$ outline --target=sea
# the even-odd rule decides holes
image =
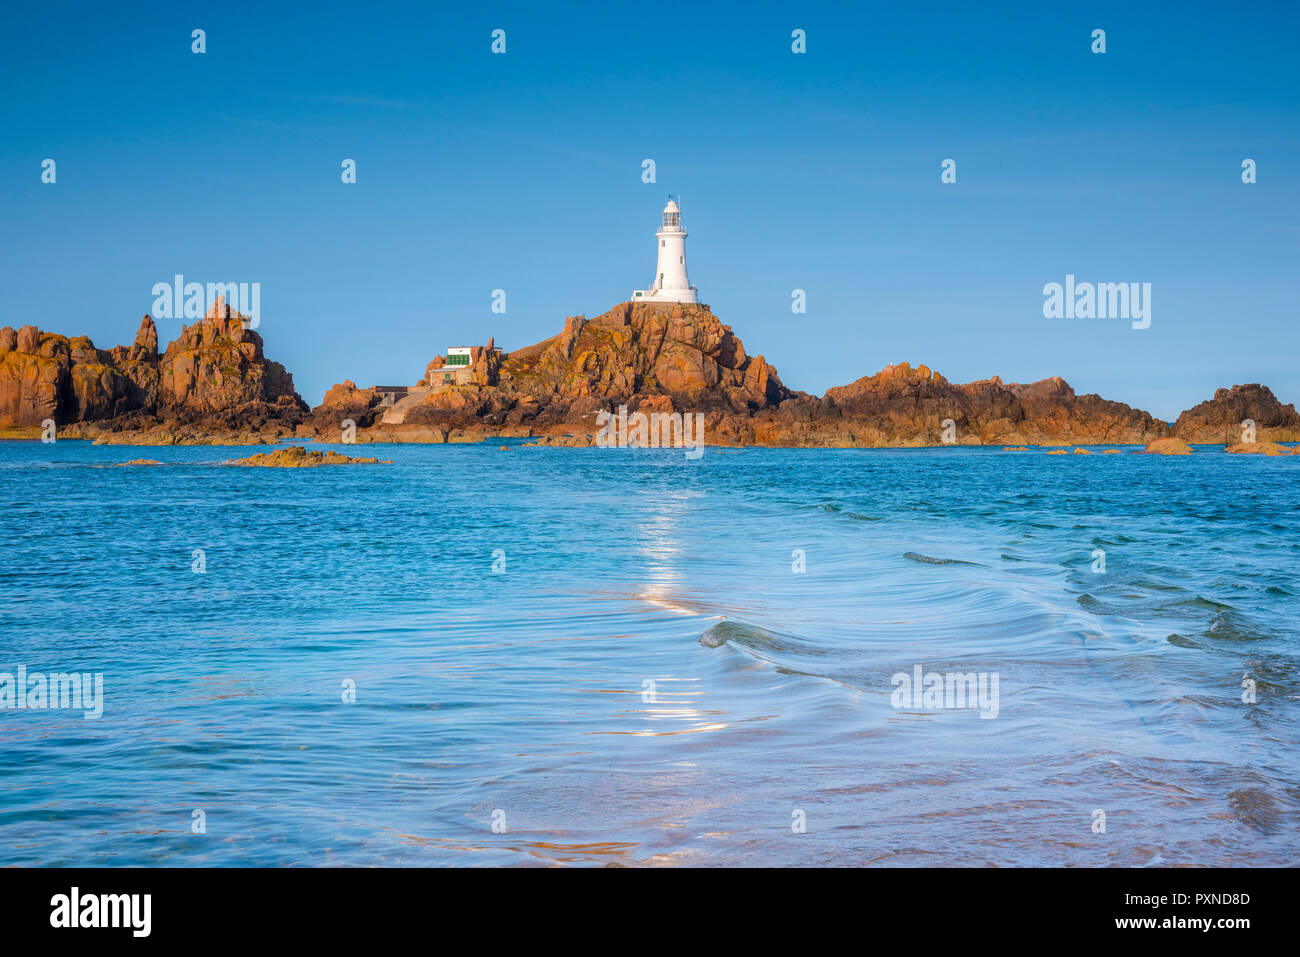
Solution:
[[[333,446],[393,464],[292,469],[237,468],[224,463],[265,447],[124,447],[65,440],[0,442],[0,864],[56,866],[1293,866],[1300,846],[1300,457],[1237,456],[1203,445],[1186,457],[953,447],[898,450],[718,449],[549,448],[509,439],[480,444]]]

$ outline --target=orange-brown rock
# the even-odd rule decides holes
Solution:
[[[762,357],[748,357],[739,339],[704,306],[688,304],[660,305],[624,303],[594,320],[569,316],[559,336],[504,357],[499,377],[500,385],[534,396],[546,406],[593,395],[604,401],[600,404],[627,402],[636,396],[666,396],[680,404],[745,412],[775,404],[788,393]]]
[[[1241,443],[1229,445],[1225,448],[1226,452],[1236,454],[1261,454],[1270,456],[1294,454],[1300,454],[1300,446],[1293,447],[1265,441],[1267,442]]]
[[[292,378],[282,365],[264,358],[260,335],[244,327],[243,318],[219,302],[201,322],[189,327],[159,356],[157,330],[151,317],[145,315],[131,345],[100,350],[85,335],[70,338],[25,326],[16,333],[8,327],[0,331],[0,428],[38,425],[47,418],[59,425],[79,424],[84,437],[105,430],[159,429],[172,422],[202,424],[215,431],[255,431],[266,425],[292,424],[307,408],[294,390]]]
[[[249,467],[305,468],[332,465],[359,464],[392,464],[391,460],[380,460],[374,457],[350,457],[331,450],[309,450],[300,445],[291,445],[271,452],[255,454],[243,459],[231,460],[223,464]]]
[[[206,414],[258,402],[286,404],[283,398],[301,405],[301,400],[294,391],[292,377],[281,364],[264,358],[261,337],[245,325],[248,318],[227,307],[220,296],[201,322],[182,329],[180,337],[169,345],[159,361],[161,400],[164,407],[177,412]]]
[[[469,382],[440,389],[403,411],[404,422],[373,423],[362,439],[394,441],[433,434],[435,441],[512,434],[547,436],[567,443],[594,434],[597,415],[626,405],[629,411],[703,413],[709,444],[851,447],[856,446],[925,446],[945,443],[1023,445],[1145,444],[1169,434],[1169,426],[1140,410],[1093,394],[1079,395],[1059,376],[1021,385],[994,378],[963,384],[953,383],[924,365],[896,364],[818,397],[786,388],[764,356],[750,355],[734,332],[702,305],[625,303],[598,317],[568,316],[557,336],[503,354],[489,346],[474,349],[474,362],[486,364]],[[337,417],[337,396],[316,410]],[[443,367],[440,356],[425,371]]]
[[[1042,445],[1060,443],[1144,442],[1165,433],[1165,427],[1145,412],[1092,395],[1078,396],[1066,381],[1056,377],[1029,384],[1003,383],[999,377],[956,385],[923,365],[914,368],[905,362],[885,367],[880,373],[828,391],[825,397],[841,411],[845,424],[843,429],[857,445],[941,445],[947,431],[956,444]],[[945,430],[944,422],[951,422],[951,430]]]
[[[1192,453],[1192,449],[1182,439],[1175,437],[1163,437],[1154,440],[1147,444],[1144,451],[1149,454],[1176,455],[1186,455]]]
[[[1248,420],[1255,424],[1255,441],[1300,442],[1300,417],[1293,404],[1282,404],[1267,387],[1256,383],[1217,389],[1213,398],[1184,411],[1173,424],[1173,434],[1189,442],[1208,444],[1241,444],[1246,437],[1248,429],[1242,424]]]
[[[471,351],[470,382],[434,390],[416,406],[406,409],[398,433],[439,428],[448,436],[457,431],[486,435],[517,431],[527,434],[566,436],[578,429],[588,438],[594,430],[596,414],[625,405],[634,412],[707,411],[717,415],[746,417],[756,409],[772,408],[792,394],[782,386],[773,368],[760,356],[749,357],[739,339],[703,305],[625,303],[599,317],[569,316],[557,336],[504,354],[492,341]],[[330,412],[318,406],[317,426],[327,429]],[[440,356],[426,367],[426,372],[443,368]]]
[[[325,394],[317,409],[362,410],[372,408],[381,398],[374,388],[359,388],[350,380],[345,380],[341,383],[335,384]]]

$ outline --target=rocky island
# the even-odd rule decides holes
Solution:
[[[44,332],[31,325],[0,329],[0,427],[7,437],[37,437],[45,422],[54,422],[58,436],[137,445],[273,443],[293,433],[310,408],[294,390],[292,375],[279,363],[264,358],[261,336],[246,326],[246,319],[218,299],[200,322],[182,329],[181,335],[160,354],[155,322],[146,314],[131,345],[101,350],[87,337]]]
[[[344,382],[331,388],[304,427],[325,439],[338,440],[345,421],[357,426],[357,441],[473,442],[496,436],[531,436],[543,444],[592,444],[598,415],[625,405],[630,412],[703,412],[708,444],[823,447],[921,447],[952,443],[1017,447],[1092,444],[1145,444],[1185,433],[1192,442],[1241,441],[1241,422],[1252,414],[1270,440],[1300,442],[1300,416],[1261,385],[1237,386],[1184,414],[1174,427],[1130,406],[1092,394],[1079,395],[1059,376],[1025,384],[1004,382],[997,377],[961,385],[924,366],[899,363],[818,396],[789,389],[762,355],[748,355],[740,339],[703,304],[624,303],[597,318],[569,317],[557,336],[505,354],[490,343],[475,349],[462,383],[410,393],[391,406],[380,392]],[[431,364],[422,383],[443,366]]]

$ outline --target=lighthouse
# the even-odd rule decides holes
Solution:
[[[684,257],[684,245],[687,234],[682,225],[679,203],[670,198],[662,213],[662,226],[656,234],[658,242],[658,255],[656,275],[649,289],[633,291],[632,302],[693,303],[699,302],[697,288],[690,284]]]

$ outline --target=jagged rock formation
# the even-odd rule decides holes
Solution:
[[[99,351],[87,336],[71,337],[44,332],[29,324],[16,331],[9,327],[0,328],[0,427],[38,426],[48,418],[59,424],[111,418],[143,407],[157,392],[157,341],[151,318],[146,316],[133,346]]]
[[[626,405],[630,412],[701,412],[710,443],[843,447],[940,445],[950,437],[959,444],[1143,444],[1168,433],[1168,427],[1144,412],[1092,395],[1079,396],[1059,377],[1030,384],[1003,383],[998,377],[960,386],[923,366],[895,365],[817,397],[787,389],[764,357],[748,355],[741,340],[704,305],[625,303],[595,319],[569,317],[559,335],[501,356],[495,349],[476,350],[474,362],[484,364],[471,383],[431,393],[405,412],[401,426],[377,423],[364,440],[452,441],[492,435],[537,435],[552,444],[591,441],[598,413]],[[333,388],[315,414],[321,434],[331,434],[345,416],[364,428],[374,423],[374,395],[347,382]],[[436,359],[425,373],[442,367]]]
[[[1168,429],[1145,412],[1092,395],[1079,396],[1059,377],[1028,384],[1004,383],[998,377],[965,384],[955,384],[926,367],[900,363],[841,387],[831,388],[820,400],[801,394],[782,402],[775,412],[757,414],[749,423],[718,423],[713,433],[745,443],[847,447],[963,445],[1034,445],[1094,443],[1143,443],[1164,433]]]
[[[501,375],[521,391],[560,405],[583,404],[582,400],[593,398],[623,402],[638,396],[665,396],[678,405],[689,404],[719,411],[745,412],[773,405],[788,394],[762,356],[748,357],[740,340],[703,305],[677,304],[670,306],[625,303],[590,321],[581,316],[568,318],[560,335],[528,349],[509,355]]]
[[[406,411],[402,428],[379,426],[370,439],[416,437],[416,441],[446,441],[469,435],[593,433],[596,413],[626,404],[630,409],[707,411],[716,417],[748,416],[758,409],[772,408],[791,395],[762,356],[748,356],[740,340],[703,305],[625,303],[596,318],[569,317],[559,335],[504,355],[491,342],[471,355],[472,382],[428,394],[419,405]],[[347,382],[332,388],[314,414],[320,434],[331,435],[345,417],[364,427],[367,413],[373,421],[373,396]],[[436,358],[425,373],[443,368]]]
[[[748,357],[740,340],[703,305],[686,304],[660,305],[625,303],[597,318],[569,317],[559,335],[506,356],[499,369],[498,387],[517,396],[524,407],[536,407],[539,420],[571,421],[573,413],[580,415],[652,398],[669,401],[673,407],[704,411],[745,413],[774,405],[789,394],[763,356]]]
[[[360,389],[352,380],[345,380],[327,390],[320,404],[313,411],[314,418],[323,423],[334,422],[339,423],[350,419],[360,427],[371,426],[377,417],[375,408],[382,398],[376,389]]]
[[[956,385],[923,365],[915,368],[903,362],[846,386],[829,390],[825,396],[840,409],[857,444],[938,445],[944,440],[943,421],[951,421],[949,433],[955,444],[997,444],[1026,445],[1145,442],[1164,433],[1165,427],[1146,413],[1092,394],[1080,396],[1062,379],[1055,377],[1028,384],[1004,383],[999,377]]]
[[[200,323],[183,328],[180,336],[159,355],[157,330],[151,316],[145,315],[131,345],[98,350],[87,336],[68,337],[40,331],[33,326],[0,329],[0,428],[32,427],[52,418],[64,435],[188,425],[200,438],[205,430],[250,432],[268,425],[289,433],[307,407],[294,390],[292,377],[283,366],[264,357],[261,336],[244,326],[244,318],[219,299]]]
[[[1213,398],[1184,411],[1174,423],[1173,433],[1187,442],[1209,444],[1231,444],[1243,442],[1243,422],[1251,419],[1255,424],[1257,442],[1300,442],[1300,417],[1293,404],[1283,405],[1268,388],[1259,384],[1246,384],[1217,389]]]

